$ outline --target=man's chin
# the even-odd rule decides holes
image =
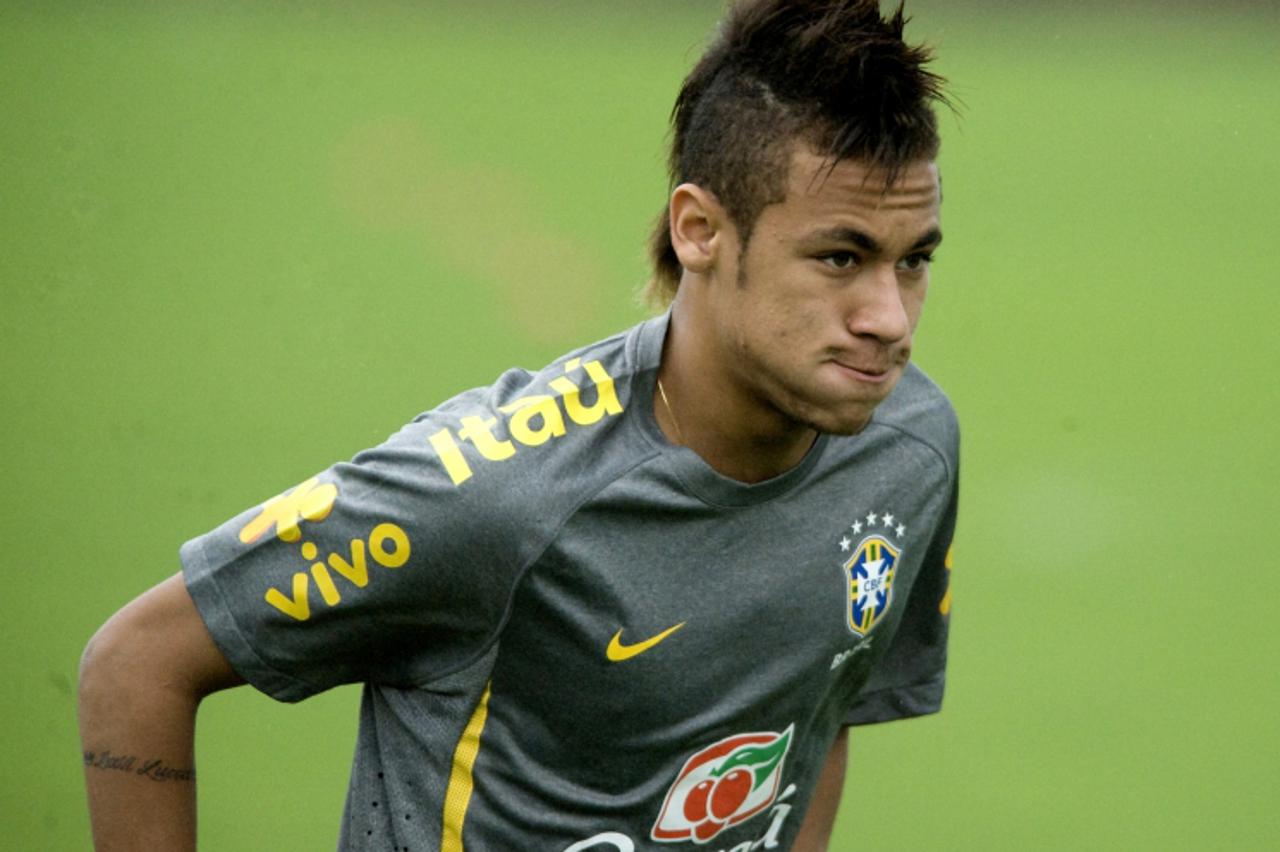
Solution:
[[[888,396],[897,382],[898,376],[893,376],[889,382],[868,392],[864,387],[862,398],[850,397],[848,388],[810,388],[807,394],[793,393],[783,397],[775,406],[794,422],[824,434],[847,436],[855,435],[864,430],[871,420],[873,412]]]
[[[860,433],[868,424],[872,418],[868,415],[856,421],[846,419],[818,422],[808,424],[820,433],[841,436],[852,436]]]
[[[856,411],[837,411],[818,409],[808,412],[806,417],[800,418],[806,425],[820,433],[843,436],[851,436],[859,433],[869,424],[875,405],[858,406]]]

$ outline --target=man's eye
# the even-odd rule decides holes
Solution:
[[[854,267],[858,261],[857,255],[851,252],[834,252],[823,256],[822,260],[828,265],[837,269],[846,269]]]
[[[901,269],[914,272],[921,271],[933,261],[933,255],[927,252],[923,252],[907,256],[898,262]]]

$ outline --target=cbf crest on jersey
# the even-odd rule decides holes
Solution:
[[[848,585],[847,623],[851,632],[860,638],[866,636],[885,615],[892,605],[894,580],[902,549],[891,539],[904,537],[906,525],[897,521],[892,513],[880,514],[872,513],[850,526],[855,534],[869,533],[858,541],[850,556],[842,565]],[[848,552],[852,542],[846,535],[840,542],[842,552]]]

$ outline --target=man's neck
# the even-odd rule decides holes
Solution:
[[[754,397],[749,396],[734,382],[721,357],[705,345],[706,337],[697,335],[695,320],[679,301],[673,306],[653,400],[654,412],[660,427],[670,442],[687,446],[719,473],[741,482],[754,483],[776,477],[800,463],[816,439],[817,431],[794,421]]]

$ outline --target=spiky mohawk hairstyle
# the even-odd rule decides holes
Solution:
[[[942,78],[923,67],[933,58],[927,47],[906,45],[902,36],[906,21],[901,3],[892,18],[882,17],[877,0],[741,0],[730,9],[714,41],[683,83],[672,113],[673,136],[669,164],[672,186],[689,181],[714,193],[747,243],[760,210],[785,198],[792,147],[798,140],[833,162],[850,158],[884,171],[890,185],[911,161],[936,157],[939,142],[933,102],[946,103]],[[682,270],[670,240],[668,212],[664,211],[649,243],[655,273],[645,292],[652,303],[663,306],[674,297]]]

